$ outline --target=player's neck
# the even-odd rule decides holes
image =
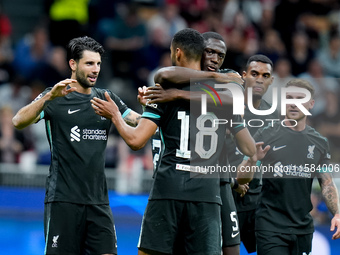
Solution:
[[[260,107],[261,101],[263,99],[254,97],[252,99],[252,103],[254,108],[257,109]],[[245,105],[248,105],[248,95],[247,90],[245,90],[244,95],[244,99],[245,101],[244,100]]]
[[[293,130],[298,132],[303,131],[306,127],[306,117],[303,118],[299,120],[292,121],[287,118],[287,115],[285,118],[285,126]]]
[[[78,88],[77,89],[78,94],[79,93],[86,94],[91,94],[91,92],[92,88],[90,87],[84,87],[80,84],[79,83],[78,81],[77,83],[73,83],[69,86],[74,87]],[[71,79],[76,79],[76,78],[72,76]]]
[[[182,61],[184,62],[180,64],[180,66],[196,70],[200,70],[199,71],[201,70],[201,66],[200,62],[194,61]]]

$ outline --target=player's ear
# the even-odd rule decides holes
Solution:
[[[312,109],[313,109],[315,102],[314,98],[313,100],[312,98],[309,102],[309,110]]]
[[[245,72],[244,70],[242,73],[242,79],[244,80],[247,74],[246,70]]]
[[[69,61],[69,65],[72,71],[75,71],[77,66],[77,64],[75,60],[74,59],[70,59]]]
[[[180,48],[176,48],[176,60],[179,62],[182,57],[183,53],[183,52]]]

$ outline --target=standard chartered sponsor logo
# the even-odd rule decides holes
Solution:
[[[107,140],[107,134],[106,130],[96,129],[83,129],[83,132],[82,139],[87,140]]]
[[[71,139],[72,143],[74,141],[80,142],[80,128],[79,130],[78,126],[74,126],[71,130],[70,137],[71,135]]]
[[[107,139],[107,132],[106,130],[98,129],[83,129],[81,132],[78,126],[74,126],[71,130],[70,137],[71,135],[71,139],[72,143],[74,141],[80,142],[81,139],[86,140],[102,140],[106,141]]]

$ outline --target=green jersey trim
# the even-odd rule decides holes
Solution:
[[[122,118],[125,118],[131,111],[131,109],[128,109],[123,113]]]
[[[160,115],[155,114],[148,112],[143,112],[142,117],[144,117],[156,119],[160,119]]]

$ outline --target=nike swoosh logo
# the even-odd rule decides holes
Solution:
[[[276,151],[282,149],[286,147],[286,145],[282,145],[284,146],[276,147],[274,145],[273,150],[274,151]]]
[[[72,114],[77,112],[81,110],[79,109],[71,111],[69,108],[68,113],[68,114]]]
[[[234,238],[240,233],[238,232],[234,234],[233,232],[231,235],[231,237]]]

